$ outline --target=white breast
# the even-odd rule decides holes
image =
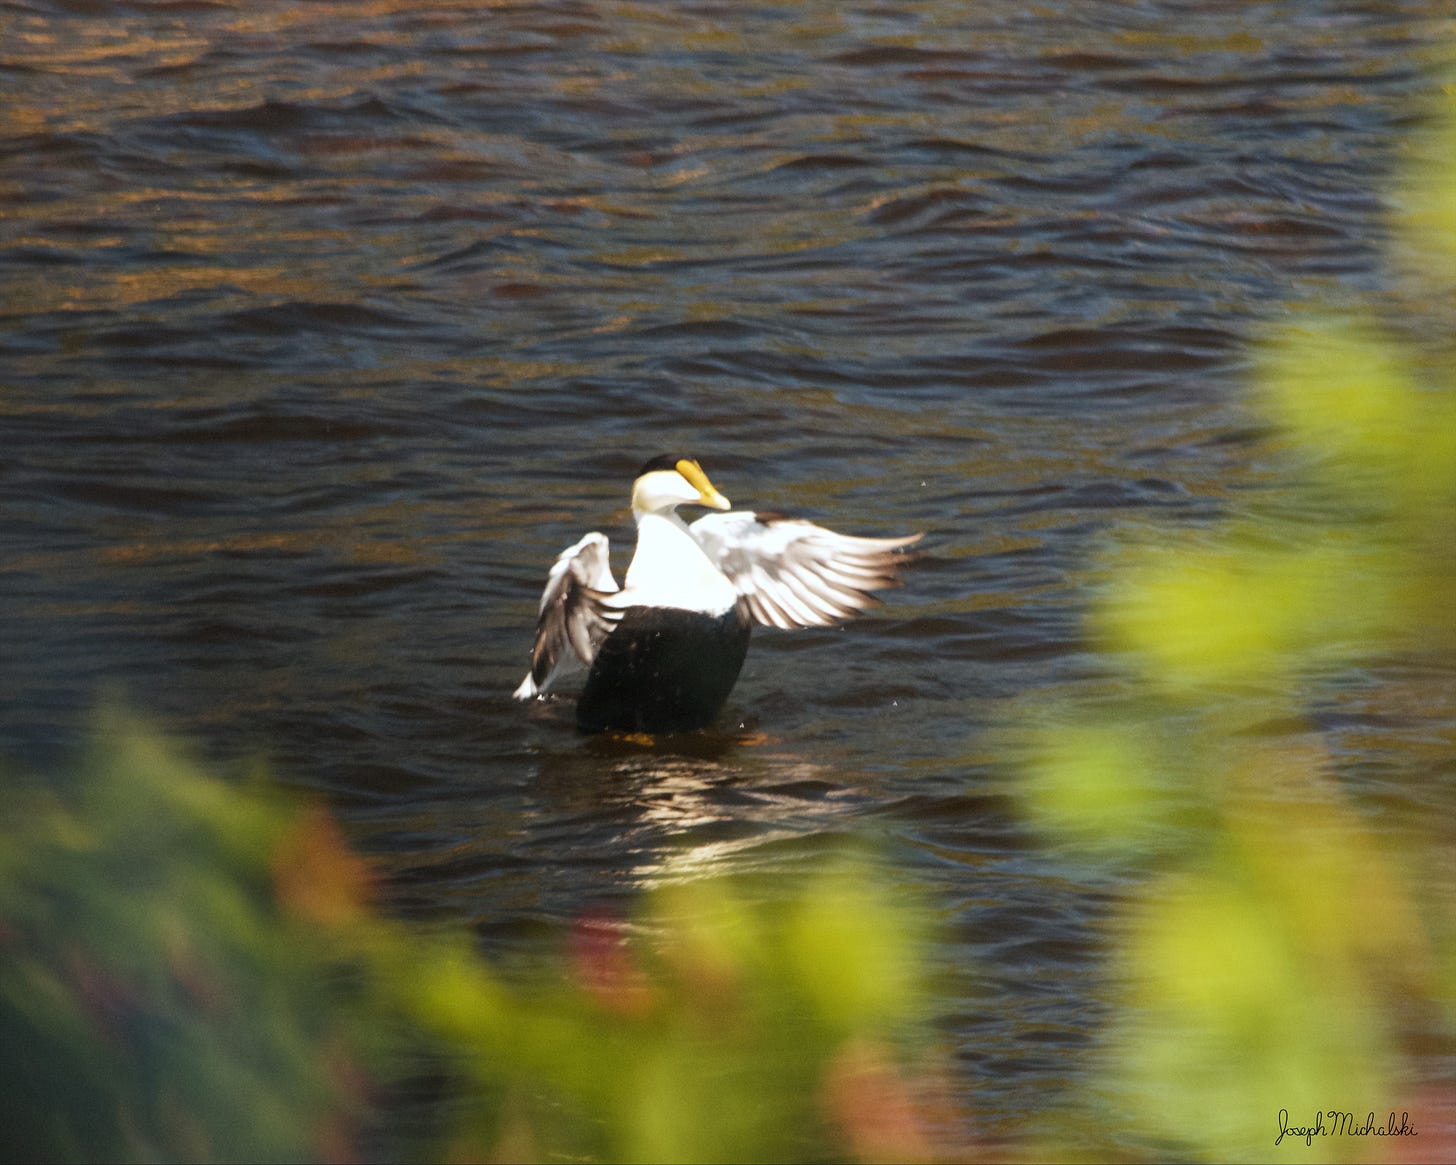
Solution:
[[[624,589],[610,600],[613,606],[641,605],[671,607],[717,615],[728,611],[737,601],[737,591],[698,544],[684,523],[671,512],[658,512],[639,515],[637,546],[626,576]]]

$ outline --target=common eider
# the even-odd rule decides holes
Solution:
[[[576,707],[577,727],[585,732],[672,733],[709,726],[718,714],[739,676],[754,623],[785,629],[830,624],[879,603],[868,592],[894,585],[896,572],[906,559],[903,550],[922,537],[870,538],[844,536],[806,521],[766,512],[733,511],[694,458],[662,455],[647,462],[636,477],[631,496],[638,544],[620,589],[609,567],[607,537],[592,531],[560,554],[551,568],[540,604],[530,671],[513,696],[526,701],[546,692],[566,672],[584,666],[589,670]],[[685,503],[719,510],[688,524],[675,511]]]

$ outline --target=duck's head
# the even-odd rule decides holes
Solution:
[[[661,455],[647,462],[639,472],[633,486],[632,503],[634,514],[638,516],[672,509],[681,504],[695,504],[721,510],[730,510],[731,504],[712,484],[695,459],[676,455]]]

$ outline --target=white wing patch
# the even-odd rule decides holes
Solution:
[[[880,603],[869,592],[898,584],[896,574],[908,559],[902,550],[921,539],[921,533],[899,538],[866,538],[842,535],[804,520],[745,511],[706,515],[690,525],[690,532],[736,589],[743,609],[758,623],[785,629],[832,624]]]
[[[562,552],[551,567],[539,607],[531,670],[513,694],[516,699],[527,700],[548,690],[563,674],[581,666],[589,666],[620,613],[603,606],[602,599],[619,588],[610,571],[608,538],[593,531]]]

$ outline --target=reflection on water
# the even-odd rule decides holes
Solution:
[[[1446,0],[1284,6],[1087,2],[1055,11],[1008,3],[646,8],[618,3],[90,4],[18,0],[0,42],[0,317],[0,529],[8,552],[0,569],[0,731],[8,753],[41,760],[62,751],[98,690],[112,684],[228,756],[264,749],[299,783],[326,790],[396,877],[401,910],[469,918],[492,949],[508,949],[656,879],[741,863],[791,874],[799,857],[854,831],[877,832],[946,917],[947,1026],[977,1112],[991,1130],[1015,1118],[1016,1096],[1055,1087],[1098,1013],[1089,975],[1106,888],[1070,883],[1032,845],[1008,809],[1005,769],[981,736],[1004,705],[1074,685],[1092,661],[1078,626],[1088,550],[1103,532],[1156,522],[1198,526],[1269,476],[1236,398],[1247,331],[1280,304],[1348,299],[1379,287],[1380,178],[1411,96],[1431,84]],[[626,544],[628,479],[647,455],[691,448],[738,505],[796,512],[854,534],[927,529],[929,553],[888,607],[843,629],[760,635],[712,746],[664,751],[581,741],[558,713],[513,704],[545,566],[586,527]],[[1382,755],[1420,749],[1445,710],[1394,725],[1349,699],[1339,726],[1373,804],[1406,796],[1382,781]]]

